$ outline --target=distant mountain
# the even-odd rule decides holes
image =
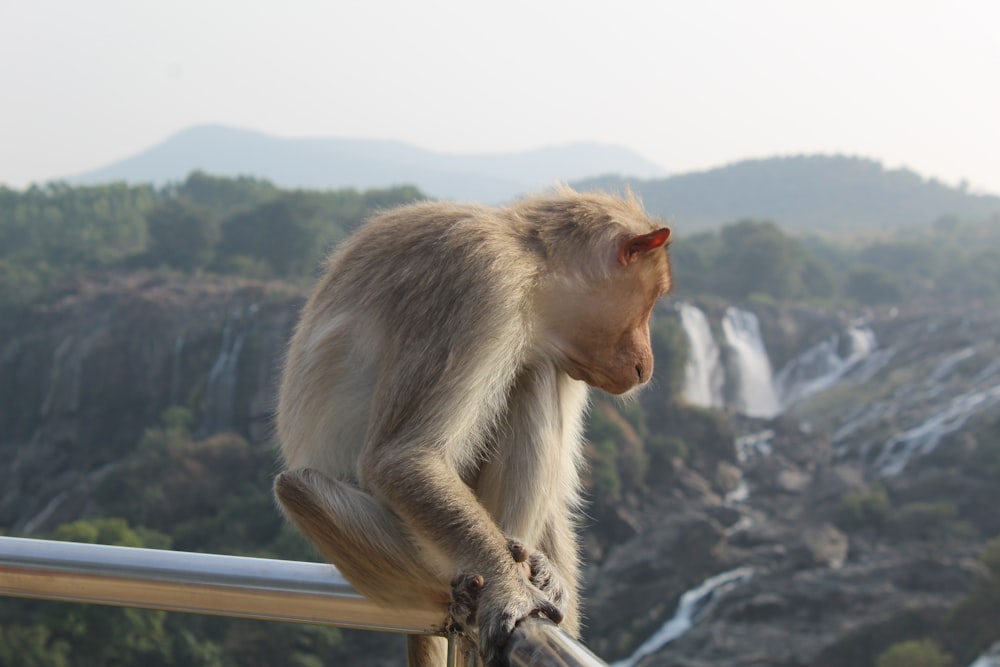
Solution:
[[[266,179],[280,186],[298,188],[369,188],[412,183],[430,196],[495,203],[563,181],[576,180],[602,174],[619,174],[643,178],[665,175],[665,170],[626,148],[590,143],[579,143],[504,154],[456,155],[431,152],[401,142],[348,139],[288,139],[220,125],[191,127],[136,155],[102,168],[67,179],[70,183],[87,184],[117,181],[162,183],[181,180],[196,169],[223,176],[250,175]]]
[[[905,169],[887,169],[877,161],[845,156],[798,156],[745,161],[712,170],[683,174],[663,179],[645,180],[604,177],[572,183],[576,188],[621,190],[628,185],[640,195],[650,212],[675,222],[680,231],[687,232],[717,226],[744,218],[768,219],[789,230],[827,233],[877,231],[883,229],[926,224],[945,216],[980,219],[1000,214],[1000,197],[966,192]]]

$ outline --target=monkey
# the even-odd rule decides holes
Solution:
[[[671,230],[648,216],[634,194],[579,193],[564,185],[552,192],[527,197],[499,207],[443,202],[421,202],[378,213],[335,248],[301,314],[288,346],[278,394],[276,428],[284,469],[275,479],[275,494],[282,511],[360,593],[382,605],[449,612],[475,636],[484,665],[503,665],[503,649],[517,621],[542,614],[577,637],[580,629],[579,560],[575,521],[582,503],[583,425],[590,386],[614,395],[629,394],[648,382],[654,369],[648,324],[655,304],[672,287],[668,252]],[[410,665],[443,663],[443,638],[411,635],[407,640]]]

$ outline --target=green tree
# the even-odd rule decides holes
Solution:
[[[227,217],[237,212],[251,209],[267,201],[277,198],[281,192],[277,187],[267,181],[245,176],[241,176],[233,178],[213,176],[201,171],[196,171],[191,173],[185,181],[176,188],[176,196],[192,204],[210,210],[217,218]]]
[[[990,571],[993,579],[1000,583],[1000,536],[990,541],[984,549],[980,556],[980,560]]]
[[[9,307],[18,307],[26,305],[38,297],[43,291],[52,273],[48,266],[44,263],[32,264],[20,263],[6,259],[0,259],[0,308]]]
[[[689,351],[688,339],[677,318],[658,313],[653,316],[651,324],[651,344],[655,360],[655,377],[658,384],[666,387],[668,397],[678,396],[682,393],[685,379],[685,367]]]
[[[923,639],[902,642],[892,645],[877,657],[875,663],[876,667],[946,667],[952,662],[952,656],[942,651],[940,647],[931,640]]]
[[[63,639],[54,639],[49,628],[42,625],[12,625],[4,627],[0,626],[0,667],[68,667],[71,653],[69,643]]]
[[[932,278],[937,275],[941,264],[945,259],[934,245],[928,242],[920,242],[907,239],[901,239],[890,242],[881,242],[868,245],[860,250],[859,257],[865,264],[878,267],[897,276],[914,280]]]
[[[150,235],[149,260],[154,263],[163,263],[169,266],[189,271],[207,266],[214,258],[215,248],[221,237],[220,225],[211,215],[208,210],[181,200],[175,199],[164,203],[151,211],[147,217]]]
[[[715,281],[713,273],[715,265],[715,258],[718,252],[718,238],[716,234],[707,232],[684,237],[670,247],[670,254],[675,294],[684,295],[715,293]]]
[[[874,305],[898,302],[904,297],[904,291],[901,282],[887,271],[874,267],[862,267],[852,270],[848,276],[845,291],[845,295],[863,304]]]
[[[720,251],[715,263],[715,276],[718,293],[733,299],[743,299],[755,292],[765,293],[780,298],[800,295],[802,291],[801,282],[795,272],[803,250],[772,223],[749,220],[745,220],[723,228],[720,233]]]
[[[721,228],[715,243],[703,238],[698,239],[696,249],[679,251],[678,282],[683,286],[687,280],[702,290],[707,290],[730,299],[744,300],[753,295],[768,295],[776,299],[792,299],[814,297],[829,297],[835,292],[832,270],[826,260],[811,254],[800,241],[783,233],[776,225],[767,221],[744,220]],[[686,277],[686,270],[698,274]]]
[[[988,647],[996,638],[996,632],[1000,624],[1000,536],[989,542],[980,556],[980,560],[987,568],[988,574],[978,579],[970,593],[951,609],[945,619],[945,626],[949,636],[949,644],[959,655],[963,661],[967,661]]]
[[[880,528],[886,523],[892,508],[887,494],[884,487],[880,484],[875,484],[870,490],[863,492],[849,492],[842,497],[837,507],[836,514],[836,521],[839,526],[847,530],[869,528]]]
[[[321,227],[314,218],[316,208],[305,195],[291,194],[261,205],[249,211],[237,214],[224,221],[222,225],[222,239],[217,250],[224,258],[251,257],[266,261],[278,276],[304,275],[311,270],[324,249],[319,242]]]

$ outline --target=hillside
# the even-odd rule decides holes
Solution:
[[[1000,196],[973,194],[960,188],[954,188],[906,169],[888,169],[876,161],[854,157],[813,155],[750,160],[710,170],[684,174],[662,179],[640,180],[605,177],[574,183],[578,188],[620,190],[627,185],[640,194],[651,212],[676,222],[680,230],[688,232],[713,227],[744,218],[771,220],[789,231],[833,234],[841,232],[877,232],[892,228],[926,225],[943,217],[981,219],[1000,215]]]
[[[663,169],[626,148],[588,143],[579,143],[504,154],[456,155],[437,153],[396,141],[327,138],[287,139],[220,125],[205,125],[189,128],[140,153],[104,167],[67,179],[74,184],[92,184],[116,181],[162,183],[181,180],[196,169],[223,176],[247,175],[268,180],[280,186],[295,188],[367,188],[406,184],[413,185],[435,197],[496,203],[554,183],[610,173],[641,177],[661,176]]]
[[[882,662],[880,656],[932,649],[947,654],[932,667],[963,667],[998,639],[1000,611],[1000,378],[1000,228],[998,221],[957,219],[928,227],[904,228],[868,244],[792,237],[770,222],[744,221],[680,239],[670,247],[677,290],[652,313],[655,380],[632,402],[615,401],[595,391],[586,427],[585,507],[580,517],[587,646],[624,667],[679,666],[910,667],[914,661]],[[422,199],[417,189],[288,191],[252,178],[229,179],[197,173],[174,185],[49,186],[0,191],[0,481],[0,534],[147,547],[312,560],[317,554],[280,518],[270,492],[276,461],[272,415],[280,361],[320,257],[373,211]],[[0,667],[131,664],[197,667],[400,665],[401,637],[326,628],[0,598]]]
[[[876,656],[904,642],[931,639],[956,658],[940,667],[963,667],[997,638],[1000,616],[1000,566],[992,576],[987,569],[1000,555],[1000,519],[993,508],[1000,489],[1000,375],[996,339],[1000,318],[990,310],[876,312],[863,324],[847,313],[800,307],[737,308],[716,299],[691,304],[665,303],[653,318],[658,380],[629,407],[595,393],[587,430],[587,505],[582,524],[588,645],[608,660],[634,655],[625,665],[843,667],[874,664]],[[56,298],[0,322],[0,480],[0,529],[9,534],[309,560],[316,555],[281,519],[269,494],[276,465],[269,420],[278,362],[302,298],[287,285],[235,278],[130,271],[83,278]],[[0,665],[121,664],[253,667],[260,665],[402,665],[400,637],[301,626],[0,599],[0,647],[17,647]],[[697,409],[677,400],[689,392],[689,340],[717,345],[716,364],[725,380],[715,409]],[[701,590],[707,594],[691,612],[689,633],[633,651],[674,619],[685,595]],[[763,386],[783,399],[764,416],[745,401]],[[700,309],[710,334],[693,336],[683,312]]]

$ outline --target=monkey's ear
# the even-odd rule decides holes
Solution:
[[[651,232],[629,238],[621,242],[618,254],[618,261],[622,266],[626,266],[634,261],[642,254],[661,247],[665,245],[669,239],[672,231],[668,227],[664,227]]]

